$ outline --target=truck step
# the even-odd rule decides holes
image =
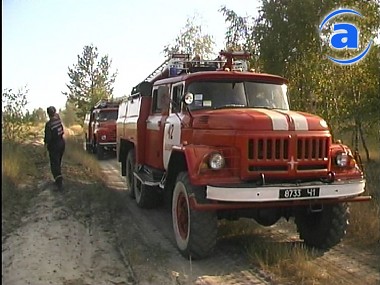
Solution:
[[[154,180],[154,178],[150,175],[147,173],[143,171],[139,171],[141,172],[134,172],[134,176],[141,181],[144,185],[153,186],[159,186],[161,180]]]

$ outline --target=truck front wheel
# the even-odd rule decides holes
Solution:
[[[128,153],[126,161],[126,178],[128,195],[132,198],[135,198],[134,185],[134,174],[133,174],[135,166],[135,150],[133,149],[131,149]]]
[[[105,154],[105,150],[104,147],[98,144],[97,143],[96,149],[96,153],[98,160],[100,160],[104,159]]]
[[[194,187],[190,182],[187,172],[181,172],[177,178],[172,199],[172,214],[173,228],[178,249],[183,256],[187,258],[200,259],[207,257],[212,253],[216,244],[217,230],[217,217],[215,212],[203,211],[195,211],[190,208],[189,199],[189,195],[195,195],[199,201],[205,200],[203,187]]]
[[[91,147],[91,143],[87,137],[87,135],[85,135],[85,150],[89,153],[93,152],[92,151]]]
[[[295,222],[301,239],[303,239],[306,245],[319,249],[326,250],[334,246],[340,242],[345,235],[347,230],[349,213],[349,206],[345,203],[334,205],[325,205],[322,210],[323,211],[313,212],[306,208],[298,211],[295,216]]]
[[[157,207],[160,204],[161,200],[161,193],[159,193],[157,187],[145,185],[140,180],[135,177],[134,178],[134,193],[137,205],[141,208],[149,209]]]

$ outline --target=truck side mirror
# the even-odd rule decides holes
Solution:
[[[193,103],[194,97],[193,93],[189,92],[187,92],[183,97],[182,99],[185,104],[188,105],[189,105]]]

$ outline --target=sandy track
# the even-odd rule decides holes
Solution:
[[[146,210],[138,208],[134,200],[127,198],[126,213],[119,223],[121,229],[115,230],[119,235],[119,239],[124,239],[124,244],[129,244],[137,239],[143,244],[145,249],[138,252],[139,255],[138,262],[134,262],[132,257],[128,260],[136,274],[136,279],[143,284],[168,284],[169,280],[175,284],[206,284],[210,285],[223,284],[227,285],[230,284],[255,284],[259,285],[266,284],[272,284],[270,275],[253,266],[248,262],[247,257],[241,254],[241,249],[239,245],[235,244],[218,243],[218,247],[214,255],[204,260],[196,261],[191,262],[180,255],[176,247],[172,228],[170,212],[162,207],[155,209]],[[124,178],[120,176],[118,165],[115,160],[101,161],[101,165],[106,175],[110,186],[121,191],[125,190],[125,185]],[[130,251],[137,248],[128,246],[124,246],[122,242],[119,247],[124,251],[126,256],[131,255]],[[150,272],[151,276],[147,278],[146,272]],[[134,235],[128,239],[128,235]]]
[[[104,232],[87,226],[81,223],[72,216],[69,210],[62,205],[63,194],[53,192],[49,186],[36,197],[35,203],[24,220],[22,226],[3,242],[2,284],[11,285],[21,285],[25,284],[38,285],[54,284],[73,285],[96,284],[116,284],[121,285],[132,284],[128,269],[124,265],[119,254],[110,242],[110,238],[106,236]]]

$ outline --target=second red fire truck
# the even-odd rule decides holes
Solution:
[[[98,159],[103,159],[107,153],[115,152],[116,148],[116,121],[118,114],[119,101],[101,100],[91,108],[90,112],[86,114],[84,122],[84,127],[86,150],[89,152],[96,154]]]

